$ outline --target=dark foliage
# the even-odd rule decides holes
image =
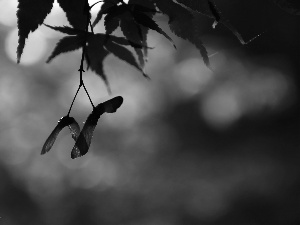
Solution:
[[[72,159],[86,154],[91,143],[92,135],[100,115],[108,111],[103,109],[108,105],[113,105],[114,112],[122,103],[121,97],[112,99],[95,107],[92,102],[82,79],[83,70],[83,63],[86,62],[87,68],[95,72],[105,83],[109,92],[111,93],[108,80],[103,69],[103,62],[107,55],[112,54],[139,70],[145,77],[149,77],[144,72],[144,66],[148,55],[147,38],[149,30],[153,30],[164,36],[175,46],[174,42],[171,38],[157,23],[154,18],[154,14],[162,14],[168,17],[168,24],[171,30],[175,35],[192,43],[198,49],[205,64],[210,68],[208,53],[204,44],[201,39],[201,34],[199,25],[199,21],[204,16],[212,19],[212,27],[215,28],[217,24],[223,25],[227,28],[237,37],[241,44],[247,44],[237,30],[224,18],[213,0],[129,0],[127,4],[120,0],[108,0],[98,1],[103,3],[95,19],[92,23],[90,10],[96,3],[90,6],[87,0],[58,0],[58,3],[65,13],[70,26],[58,26],[44,25],[54,30],[69,35],[60,39],[47,61],[48,63],[60,54],[82,49],[82,55],[79,72],[80,74],[80,83],[76,94],[71,105],[69,112],[66,116],[61,119],[47,140],[43,148],[42,155],[50,150],[58,134],[65,126],[69,126],[73,137],[76,143],[72,151]],[[17,59],[19,63],[25,44],[30,32],[33,32],[42,24],[52,8],[54,0],[19,0],[17,15],[18,19],[19,39],[19,43],[17,49]],[[90,100],[93,110],[89,116],[79,136],[78,137],[79,127],[77,123],[69,114],[80,87],[83,87]],[[298,0],[273,0],[273,2],[286,11],[294,15],[299,15],[300,8]],[[94,33],[93,28],[103,19],[106,33]],[[124,37],[118,37],[113,34],[115,30],[120,27]],[[130,49],[132,47],[136,55],[137,59]]]
[[[50,12],[52,8],[54,0],[35,0],[31,1],[27,0],[20,0],[18,6],[17,17],[18,17],[19,39],[19,44],[17,50],[17,59],[20,63],[20,59],[23,52],[23,49],[25,45],[25,41],[28,37],[29,33],[35,31],[43,22],[46,17]]]

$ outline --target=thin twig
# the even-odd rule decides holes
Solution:
[[[93,108],[94,109],[95,107],[88,92],[86,87],[85,86],[83,79],[83,72],[85,72],[83,68],[84,60],[86,49],[88,34],[88,30],[89,26],[91,26],[91,30],[93,34],[94,33],[91,25],[91,21],[88,15],[87,13],[88,20],[85,28],[85,40],[83,45],[82,46],[82,53],[81,57],[80,66],[79,70],[78,70],[80,74],[80,82],[77,90],[70,107],[68,112],[68,116],[69,115],[73,106],[75,100],[81,87],[83,86],[86,93]],[[100,0],[98,3],[101,2]],[[88,8],[91,9],[91,7]],[[96,3],[93,5],[94,6]]]
[[[74,102],[81,87],[81,85],[79,85],[79,86],[74,97],[70,107],[67,115],[69,116],[70,113],[73,106]]]
[[[97,4],[101,2],[102,2],[104,1],[99,1],[95,3],[89,7],[91,9],[92,8]]]
[[[82,85],[83,86],[86,93],[93,108],[94,110],[95,107],[88,92],[83,82]]]

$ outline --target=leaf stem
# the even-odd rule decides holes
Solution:
[[[86,72],[83,69],[84,56],[85,56],[86,47],[88,35],[88,30],[90,25],[92,33],[94,33],[93,28],[91,22],[91,18],[88,16],[87,22],[85,30],[85,40],[84,44],[82,48],[82,52],[80,68],[79,70],[80,72],[80,88],[82,85],[86,93],[93,108],[94,109],[95,107],[93,103],[85,85],[82,78],[83,72]],[[89,11],[91,8],[92,7],[89,7]],[[93,5],[92,5],[93,7],[96,3]],[[99,0],[98,4],[100,2]]]
[[[95,107],[88,92],[83,82],[82,85],[83,86],[86,93],[93,108],[94,110]]]
[[[95,3],[89,7],[91,9],[93,7],[97,4],[101,2],[102,2],[104,1],[99,1]]]
[[[85,43],[82,49],[82,54],[80,67],[79,71],[80,73],[80,82],[79,89],[82,85],[83,86],[86,93],[93,108],[94,109],[95,107],[88,92],[83,80],[83,72],[86,72],[83,69],[83,64],[84,58],[86,47],[86,43]]]
[[[88,92],[83,80],[83,72],[85,72],[83,68],[84,60],[86,49],[88,34],[88,30],[90,25],[92,33],[94,33],[91,25],[91,21],[88,15],[90,14],[87,14],[88,20],[87,18],[87,23],[85,29],[85,40],[82,46],[82,52],[79,71],[80,75],[80,82],[77,90],[70,107],[67,115],[69,116],[70,113],[73,106],[75,100],[82,85],[86,93],[93,108],[94,109],[95,107]],[[93,7],[96,3],[90,7],[89,6],[89,10]],[[98,3],[101,2],[100,0]]]
[[[82,85],[79,85],[75,95],[72,102],[67,115],[68,117],[70,113],[73,106],[75,100],[80,89]]]

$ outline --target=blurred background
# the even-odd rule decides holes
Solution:
[[[220,25],[212,29],[213,20],[203,17],[201,28],[203,41],[209,52],[213,73],[204,65],[200,55],[195,47],[171,34],[177,46],[177,52],[166,39],[154,32],[150,32],[149,46],[156,47],[150,51],[146,71],[152,79],[147,80],[134,68],[110,55],[104,62],[104,67],[112,88],[113,95],[109,95],[101,79],[91,72],[84,73],[84,81],[95,105],[117,95],[123,96],[125,102],[116,113],[103,115],[97,125],[89,154],[73,161],[69,156],[74,143],[67,129],[61,132],[52,149],[48,154],[41,156],[40,152],[44,142],[62,116],[66,115],[79,83],[80,51],[58,56],[49,64],[44,63],[62,35],[43,26],[29,36],[20,65],[16,64],[17,32],[17,20],[15,15],[18,0],[0,0],[0,218],[0,224],[7,225],[99,225],[286,225],[300,225],[300,104],[300,67],[300,25],[299,17],[287,13],[270,1],[214,1],[223,14],[239,31],[246,41],[257,35],[262,34],[246,46],[242,46],[231,32]],[[92,108],[85,93],[81,90],[70,114],[82,125]],[[68,25],[66,18],[57,2],[44,23],[52,25]],[[168,31],[166,17],[156,17],[161,27]],[[102,24],[96,28],[96,32],[105,32]],[[94,17],[100,6],[94,8]]]

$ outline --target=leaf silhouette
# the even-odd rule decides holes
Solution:
[[[138,3],[134,4],[134,11],[139,11],[143,13],[149,13],[153,14],[158,13],[160,12],[155,9],[156,8],[150,7],[145,7],[141,5],[139,4],[141,3]]]
[[[176,47],[172,39],[158,26],[154,20],[145,14],[137,11],[134,11],[133,16],[136,22],[144,26],[156,31],[157,32],[163,35],[173,44],[174,48],[176,48]]]
[[[190,9],[199,13],[210,15],[211,11],[209,8],[207,0],[177,0],[177,2],[181,4]]]
[[[209,7],[210,11],[212,14],[215,20],[215,21],[212,26],[213,26],[214,29],[215,27],[219,22],[225,26],[227,28],[237,37],[241,44],[247,44],[244,40],[240,34],[232,24],[231,26],[230,21],[222,19],[221,21],[221,16],[219,11],[216,7],[215,2],[214,4],[213,0],[207,0],[208,2]]]
[[[137,4],[141,1],[130,0],[127,4],[123,3],[119,5],[115,4],[120,1],[114,1],[109,4],[107,1],[104,2],[105,6],[101,7],[97,17],[93,24],[96,24],[101,17],[105,14],[104,25],[106,30],[106,34],[109,35],[113,32],[120,26],[123,33],[126,38],[134,49],[138,57],[139,63],[138,69],[144,68],[145,60],[144,54],[147,55],[147,48],[143,47],[143,52],[139,46],[147,46],[146,39],[147,33],[149,28],[154,30],[162,34],[167,38],[173,43],[170,37],[162,30],[159,27],[152,19],[152,17],[157,11],[154,6],[154,3],[147,0],[143,1],[145,5],[141,4]],[[125,60],[136,67],[136,63],[131,60]],[[130,59],[133,58],[129,55]],[[142,28],[140,24],[144,26]],[[123,52],[127,51],[125,49]],[[120,58],[120,55],[117,56]]]
[[[32,1],[24,0],[19,0],[17,15],[18,21],[18,33],[19,37],[17,51],[17,61],[19,64],[21,57],[25,45],[25,41],[28,37],[29,33],[35,31],[43,22],[46,17],[50,12],[52,8],[54,0],[30,0]]]
[[[146,7],[147,9],[148,10],[144,10],[145,14],[149,16],[151,18],[158,12],[156,9],[154,2],[150,0],[146,0],[142,1],[138,0],[129,0],[128,3],[129,4],[135,4],[135,10],[140,10],[139,6]],[[139,32],[142,37],[141,42],[142,40],[143,50],[143,60],[147,61],[148,52],[147,41],[147,36],[149,29],[148,27],[140,26],[139,27]],[[140,57],[142,56],[139,56],[139,61],[141,61]],[[137,54],[139,55],[138,52]]]
[[[64,26],[60,27],[62,26],[53,26],[45,24],[44,25],[56,31],[70,35],[75,35],[82,34],[86,33],[84,31],[73,28],[72,27]]]
[[[105,35],[101,34],[97,34],[93,35],[88,36],[88,44],[86,50],[86,58],[91,69],[93,71],[102,78],[105,83],[109,93],[111,93],[110,86],[106,76],[103,69],[103,62],[106,57],[109,53],[108,51],[104,49],[103,44],[105,39]]]
[[[55,48],[49,57],[46,62],[48,63],[57,56],[63,53],[74,51],[82,47],[85,41],[85,40],[84,36],[80,35],[76,36],[67,36],[61,39],[57,44]]]
[[[241,35],[236,29],[237,28],[235,28],[227,21],[221,21],[220,23],[224,25],[226,27],[237,37],[241,44],[245,45],[246,44],[248,43],[246,42],[245,42]]]
[[[111,35],[108,35],[107,40],[109,39],[117,44],[126,46],[130,46],[136,48],[145,48],[149,49],[148,48],[152,49],[151,47],[145,46],[141,44],[136,43],[123,37],[119,37]]]
[[[134,48],[135,51],[138,57],[139,64],[142,69],[144,69],[145,65],[145,59],[144,54],[142,50],[143,49],[138,48]]]
[[[119,18],[118,18],[111,14],[109,14],[105,17],[104,21],[104,25],[106,30],[106,34],[108,35],[112,33],[118,28],[119,24]]]
[[[193,19],[193,23],[190,29],[188,29],[188,32],[191,32],[189,36],[187,38],[190,42],[194,44],[197,49],[198,49],[203,60],[203,61],[208,68],[210,68],[210,64],[207,50],[203,43],[201,39],[201,30],[199,26],[197,21],[197,17],[196,17]],[[179,31],[177,29],[175,32],[175,26],[173,26],[175,33]],[[186,37],[184,35],[186,34],[182,33],[181,32],[182,37]]]
[[[196,12],[191,14],[196,19],[195,21],[197,21],[197,17],[199,17],[199,15],[210,17],[215,19],[215,23],[214,21],[213,26],[214,29],[218,22],[219,23],[224,25],[227,28],[237,37],[241,44],[247,44],[243,39],[239,32],[237,30],[233,25],[231,25],[229,21],[221,17],[220,13],[212,0],[201,0],[197,1],[193,0],[177,0],[177,3],[178,2],[186,7],[191,11]],[[169,1],[171,0],[162,1],[164,0],[154,0],[157,4],[161,11],[169,16],[171,23],[172,23],[174,18],[178,20],[177,15],[180,15],[179,10],[173,10],[176,8],[173,3]],[[186,23],[183,21],[187,19],[182,18],[182,19],[182,23]],[[196,24],[194,21],[193,25],[194,27]],[[205,53],[204,49],[202,49],[202,52]],[[169,4],[172,7],[168,7]],[[189,39],[187,38],[183,38],[187,40]],[[203,57],[205,54],[201,56]]]
[[[209,60],[207,51],[201,39],[200,28],[197,19],[199,18],[194,16],[197,14],[193,14],[187,9],[178,4],[175,3],[171,0],[156,0],[156,5],[164,14],[168,15],[169,19],[169,25],[172,32],[176,35],[194,44],[199,51],[202,57],[205,64],[209,67]]]
[[[120,16],[128,11],[130,11],[130,6],[129,8],[127,4],[123,4],[119,5],[115,5],[102,12],[107,14],[104,19],[104,25],[106,29],[106,34],[110,34],[119,26],[120,20]]]
[[[216,7],[215,2],[214,4],[213,0],[207,0],[208,2],[209,7],[211,12],[214,17],[215,21],[213,25],[213,28],[215,28],[215,27],[220,20],[221,18],[220,13]]]
[[[149,27],[164,35],[171,41],[172,41],[170,37],[160,29],[156,23],[152,20],[152,16],[158,11],[155,8],[154,3],[148,0],[142,1],[138,1],[132,0],[125,4],[117,5],[116,3],[120,1],[116,1],[110,2],[105,1],[103,5],[106,4],[100,10],[94,24],[98,22],[99,18],[103,18],[101,17],[105,14],[104,24],[106,29],[106,34],[110,35],[114,31],[120,26],[122,31],[124,35],[128,40],[134,48],[139,60],[140,65],[143,69],[144,63],[144,54],[147,55],[147,49],[148,48],[144,47],[144,53],[140,48],[139,46],[143,45],[146,46],[146,35],[148,31]],[[133,17],[136,13],[138,18],[141,13],[148,18],[141,18],[141,20],[147,19],[143,23],[148,25],[145,27],[141,27]],[[132,45],[137,43],[137,46]]]
[[[72,150],[71,154],[71,158],[74,159],[80,157],[84,155],[88,152],[91,142],[95,128],[101,115],[106,112],[107,113],[114,113],[121,106],[123,102],[123,98],[121,96],[117,96],[117,97],[111,99],[105,102],[99,104],[94,108],[92,112],[88,117]]]
[[[142,35],[143,36],[142,43],[144,47],[143,48],[143,52],[145,60],[146,61],[147,61],[148,55],[148,48],[150,47],[147,47],[147,37],[149,29],[150,28],[144,27],[140,27]]]
[[[58,123],[45,142],[42,149],[41,153],[42,155],[48,152],[52,147],[57,137],[60,132],[64,127],[69,126],[73,139],[76,140],[80,129],[78,124],[74,118],[73,117],[65,116],[58,121]]]
[[[140,67],[136,61],[136,60],[132,53],[127,49],[126,48],[111,41],[107,41],[107,42],[105,45],[105,47],[106,49],[117,57],[124,61],[133,66],[140,71],[141,71],[146,78],[149,78],[144,72],[141,67]]]
[[[137,24],[131,16],[125,16],[126,14],[122,17],[120,24],[121,29],[124,35],[127,39],[128,40],[138,44],[138,45],[142,46],[143,44],[143,38],[142,31],[140,27],[141,26]],[[134,49],[138,57],[141,67],[143,68],[145,63],[144,62],[144,55],[141,49],[136,47],[134,47]]]
[[[93,27],[101,20],[103,15],[107,13],[108,9],[111,8],[111,7],[116,5],[119,1],[120,0],[106,0],[101,6],[101,7],[92,25]]]
[[[153,11],[157,12],[154,2],[156,1],[150,0],[142,0],[144,1],[138,0],[129,0],[128,3],[129,4],[134,4],[138,7],[141,6],[145,8],[147,8],[148,12],[150,8],[151,11]]]
[[[85,30],[85,28],[90,17],[90,15],[87,10],[88,10],[88,1],[86,0],[57,0],[60,6],[66,14],[66,16],[71,26],[78,29],[83,30]]]

